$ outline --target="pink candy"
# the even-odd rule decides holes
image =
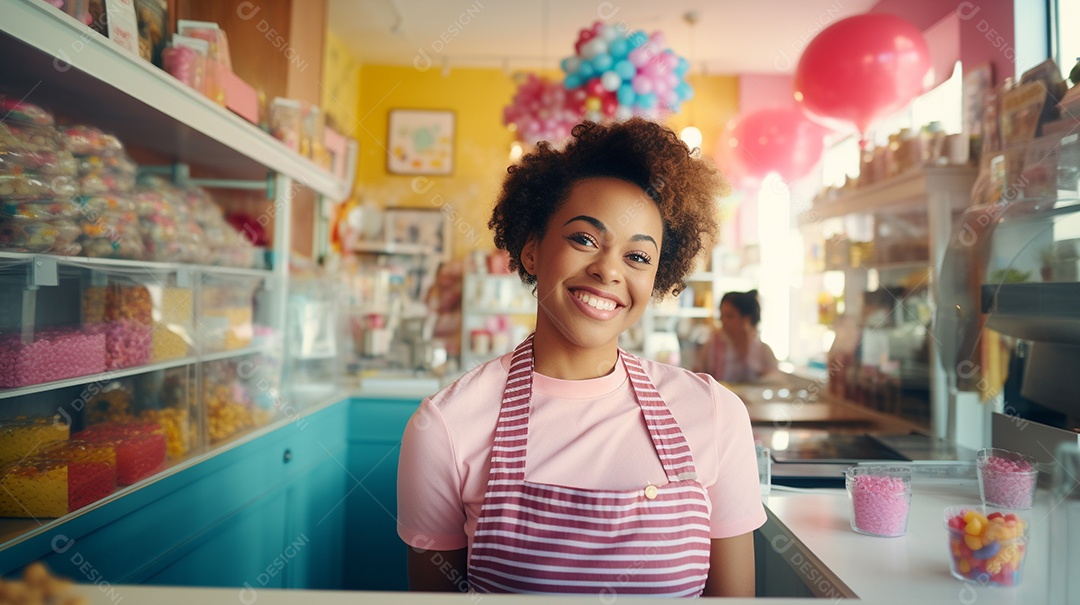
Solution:
[[[1038,472],[1025,459],[1013,460],[994,455],[979,460],[980,485],[983,499],[986,504],[1005,508],[1022,509],[1031,508]]]
[[[87,326],[88,331],[104,335],[105,341],[105,360],[106,368],[111,370],[132,367],[150,363],[152,338],[150,327],[135,320],[118,320],[99,324]]]
[[[853,527],[860,532],[882,536],[900,536],[905,533],[909,509],[910,492],[906,483],[900,477],[882,476],[858,475],[853,478],[853,483],[850,490],[853,506]]]
[[[59,329],[36,332],[32,343],[26,345],[17,334],[0,337],[0,387],[13,388],[103,372],[105,368],[105,336],[101,334],[84,333],[74,329]]]

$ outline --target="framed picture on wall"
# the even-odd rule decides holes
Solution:
[[[387,153],[387,169],[389,173],[401,175],[452,175],[454,160],[455,116],[453,111],[409,109],[392,109],[389,114],[389,127]]]
[[[431,251],[436,258],[445,260],[449,252],[449,241],[448,225],[445,215],[437,209],[390,208],[384,211],[384,232],[386,242],[391,249],[395,245],[419,246]]]

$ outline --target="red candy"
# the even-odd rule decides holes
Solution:
[[[159,471],[164,465],[166,458],[166,437],[159,424],[153,423],[105,423],[89,427],[77,434],[79,438],[92,443],[106,443],[112,445],[116,453],[116,481],[118,485],[130,485]]]

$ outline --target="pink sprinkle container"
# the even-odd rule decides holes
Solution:
[[[1030,509],[1033,503],[1038,475],[1037,463],[1034,457],[998,448],[986,448],[978,451],[976,457],[980,494],[984,505],[1012,509]]]
[[[885,537],[905,536],[910,508],[912,472],[910,466],[890,465],[867,465],[850,467],[845,471],[845,483],[852,506],[851,526],[854,531],[862,534]]]

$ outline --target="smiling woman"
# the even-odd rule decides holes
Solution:
[[[563,152],[543,144],[510,170],[489,225],[524,282],[535,284],[538,303],[536,331],[512,353],[482,365],[422,403],[407,428],[401,447],[398,487],[398,534],[410,545],[409,578],[413,590],[460,590],[462,576],[476,592],[532,592],[574,594],[693,596],[751,596],[755,593],[752,531],[766,521],[759,495],[755,454],[747,411],[739,399],[708,376],[633,356],[617,348],[618,337],[640,317],[651,298],[677,291],[716,229],[715,200],[724,187],[722,178],[665,127],[639,119],[613,125],[581,124]]]

